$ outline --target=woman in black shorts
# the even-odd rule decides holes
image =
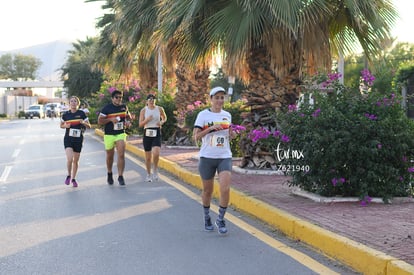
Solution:
[[[78,97],[72,96],[69,100],[69,107],[71,108],[62,115],[61,120],[60,127],[65,130],[64,142],[64,146],[66,155],[67,163],[67,176],[65,180],[65,184],[68,185],[72,182],[73,187],[78,187],[78,184],[76,180],[76,177],[78,169],[78,165],[83,143],[83,134],[85,129],[91,127],[89,120],[85,113],[81,110],[79,108],[80,101]]]
[[[144,132],[143,143],[145,154],[145,161],[147,173],[146,181],[150,182],[153,180],[158,180],[158,166],[161,144],[161,129],[163,124],[167,121],[167,117],[163,107],[155,105],[155,97],[152,93],[147,96],[147,106],[143,108],[140,112],[139,121],[139,127],[144,127]],[[151,175],[151,164],[153,164],[153,172]]]

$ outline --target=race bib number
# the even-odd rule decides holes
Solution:
[[[153,129],[146,129],[146,131],[145,135],[148,137],[156,137],[157,135],[157,130]]]
[[[81,137],[81,130],[79,129],[75,129],[71,128],[70,130],[69,128],[69,136],[74,137]]]
[[[124,123],[122,122],[118,122],[114,124],[114,130],[123,130],[124,128]]]
[[[211,145],[213,147],[220,148],[224,148],[226,137],[223,135],[214,135],[212,136]]]

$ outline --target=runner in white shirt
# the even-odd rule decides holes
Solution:
[[[230,146],[230,140],[234,134],[230,126],[232,117],[230,113],[222,109],[224,104],[226,91],[221,87],[215,87],[210,92],[211,108],[201,111],[197,116],[194,127],[193,136],[196,141],[201,140],[202,144],[199,154],[199,171],[203,184],[202,196],[201,197],[204,210],[205,230],[210,231],[214,230],[210,215],[210,206],[214,185],[214,179],[216,172],[218,173],[220,189],[219,208],[219,215],[215,222],[219,234],[226,234],[227,230],[224,219],[227,207],[229,203],[232,163],[232,154]]]

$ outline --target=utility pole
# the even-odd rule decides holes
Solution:
[[[163,80],[162,71],[163,64],[162,63],[162,57],[161,50],[159,47],[158,52],[158,70],[157,74],[158,78],[158,98],[159,100],[162,94],[162,84]]]

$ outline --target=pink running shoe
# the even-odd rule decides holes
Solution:
[[[71,177],[69,176],[67,176],[65,182],[66,185],[69,185],[70,183],[70,181]]]
[[[78,184],[75,179],[72,179],[72,183],[73,187],[78,187]]]

